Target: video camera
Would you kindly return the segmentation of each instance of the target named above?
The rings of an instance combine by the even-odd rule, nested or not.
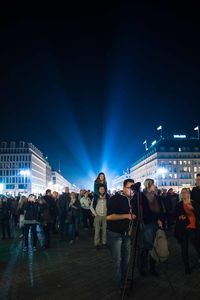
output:
[[[142,182],[135,182],[137,183],[133,184],[130,186],[131,190],[133,190],[135,192],[139,192],[140,191],[141,183]]]

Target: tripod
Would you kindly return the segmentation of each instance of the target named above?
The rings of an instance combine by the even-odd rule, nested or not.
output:
[[[143,234],[144,227],[142,211],[142,203],[141,192],[138,190],[136,194],[137,212],[136,211],[137,216],[137,220],[135,225],[134,220],[130,221],[129,227],[131,242],[130,257],[123,289],[121,300],[123,300],[125,295],[128,279],[128,277],[131,271],[131,277],[129,291],[128,295],[131,295],[130,294],[133,289],[133,280],[136,261],[138,254],[137,252],[141,246],[142,245],[138,246],[138,241],[141,234],[141,238],[143,238],[142,234]],[[163,270],[164,277],[165,275],[166,280],[172,291],[173,295],[176,300],[178,299],[176,292],[169,278],[168,274],[164,271]],[[152,244],[152,248],[154,248],[156,254],[159,262],[160,262],[160,258],[156,250]],[[135,227],[135,230],[132,229]],[[132,257],[132,262],[131,260]]]
[[[142,217],[141,200],[141,193],[139,190],[136,192],[137,202],[137,220],[135,224],[134,220],[131,220],[129,226],[129,233],[131,241],[130,258],[128,266],[125,280],[123,288],[122,295],[121,299],[123,300],[124,298],[128,280],[128,277],[131,270],[131,280],[129,290],[129,292],[131,292],[133,288],[133,280],[135,267],[137,255],[138,245],[138,241],[140,232],[143,227]],[[131,262],[131,258],[133,258],[132,263]],[[133,210],[130,211],[133,212]]]

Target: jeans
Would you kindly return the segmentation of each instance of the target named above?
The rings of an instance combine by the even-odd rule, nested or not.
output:
[[[131,241],[129,236],[125,234],[122,234],[114,232],[108,231],[107,234],[107,238],[109,247],[111,251],[111,255],[113,260],[114,266],[114,277],[116,284],[118,288],[122,288],[124,284],[127,274],[128,266],[130,257],[130,253]]]
[[[29,229],[31,228],[32,235],[33,241],[33,245],[35,248],[37,241],[37,237],[36,228],[36,224],[25,224],[24,226],[25,242],[25,246],[28,247],[28,241]]]
[[[153,248],[153,245],[157,229],[158,229],[158,225],[153,223],[149,223],[151,224],[144,224],[141,230],[142,236],[142,248],[140,258],[140,271],[145,271],[148,267],[148,262],[149,250]]]
[[[69,240],[74,240],[75,236],[78,237],[79,235],[79,220],[80,220],[79,216],[74,218],[74,222],[73,223],[69,223]]]
[[[186,268],[189,268],[189,252],[188,254],[189,242],[191,242],[192,243],[197,253],[199,258],[200,258],[200,248],[199,237],[199,233],[197,230],[193,229],[187,229],[182,239],[181,246],[182,253],[182,257],[184,264]]]

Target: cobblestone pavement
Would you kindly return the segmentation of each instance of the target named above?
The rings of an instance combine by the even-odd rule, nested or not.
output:
[[[93,232],[82,232],[79,239],[75,244],[71,245],[67,242],[61,242],[56,234],[53,236],[51,248],[47,250],[42,250],[39,244],[36,253],[30,247],[27,253],[23,253],[23,241],[17,238],[10,240],[1,241],[0,246],[0,300],[59,300],[63,299],[92,300],[115,300],[120,299],[120,295],[116,290],[112,278],[112,263],[109,251],[108,249],[96,250],[93,245]],[[190,300],[200,300],[200,268],[197,262],[196,255],[191,248],[191,256],[192,274],[185,275],[181,259],[179,246],[176,242],[173,237],[170,237],[170,257],[168,263],[162,263],[157,268],[160,273],[160,277],[156,278],[149,275],[145,278],[141,278],[136,271],[134,277],[132,294],[123,299],[146,300],[144,299],[165,300],[169,299]]]

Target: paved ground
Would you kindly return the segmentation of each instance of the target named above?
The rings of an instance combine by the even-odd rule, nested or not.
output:
[[[44,251],[38,245],[38,250],[33,253],[31,247],[27,253],[23,253],[23,242],[17,238],[11,240],[1,241],[0,248],[0,299],[25,300],[58,300],[62,299],[93,300],[116,300],[121,298],[115,289],[112,278],[112,263],[109,251],[108,249],[97,251],[93,246],[93,233],[89,232],[81,232],[80,239],[74,245],[70,245],[66,242],[60,242],[55,234],[53,237],[52,248]],[[142,278],[136,272],[133,283],[133,293],[126,299],[143,300],[147,299],[162,300],[172,299],[187,300],[200,300],[200,271],[195,254],[191,248],[191,255],[192,275],[185,275],[180,255],[180,249],[173,237],[169,237],[171,254],[168,264],[162,264],[157,268],[161,274],[159,278],[155,278],[149,275],[146,279]]]

